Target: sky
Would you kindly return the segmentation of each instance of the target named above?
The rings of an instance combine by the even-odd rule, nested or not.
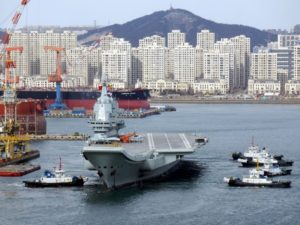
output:
[[[173,8],[179,8],[187,10],[206,19],[221,23],[249,25],[261,29],[285,29],[290,30],[295,25],[300,23],[300,0],[111,0],[30,0],[22,15],[18,27],[37,25],[77,26],[94,25],[95,20],[97,25],[104,26],[111,25],[117,23],[121,24],[131,20],[157,11],[170,9],[171,4]],[[13,15],[19,4],[20,0],[0,0],[0,28],[8,27],[12,26],[8,18]]]

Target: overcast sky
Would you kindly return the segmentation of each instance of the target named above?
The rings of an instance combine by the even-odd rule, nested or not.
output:
[[[179,8],[188,10],[197,15],[216,22],[247,25],[262,29],[277,28],[290,30],[296,24],[300,24],[300,0],[111,0],[31,0],[26,8],[20,21],[19,26],[29,25],[58,25],[60,26],[93,25],[95,20],[98,25],[106,26],[116,23],[121,24],[136,18],[161,10],[169,10],[171,3],[174,8]],[[15,11],[19,4],[20,0],[0,0],[0,28],[9,26],[8,18]]]

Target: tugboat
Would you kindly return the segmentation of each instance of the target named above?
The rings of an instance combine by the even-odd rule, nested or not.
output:
[[[268,156],[261,156],[250,158],[239,158],[237,161],[241,163],[243,167],[255,167],[258,162],[259,166],[263,166],[266,163],[276,164],[279,166],[291,166],[293,165],[293,161],[291,160],[282,160],[284,159],[279,160],[275,159],[270,155]]]
[[[66,177],[65,172],[62,168],[61,159],[60,160],[59,168],[54,170],[54,173],[48,170],[45,170],[44,175],[39,179],[34,180],[30,181],[23,181],[26,187],[33,187],[31,188],[38,187],[63,187],[82,186],[87,181],[87,177],[77,176],[67,176]]]
[[[251,169],[249,172],[249,176],[244,176],[242,179],[234,177],[224,177],[224,182],[229,184],[229,186],[242,187],[248,186],[253,187],[262,187],[281,188],[289,188],[291,184],[291,181],[275,181],[268,177],[260,174],[259,170],[255,169]]]
[[[273,164],[268,162],[267,164],[266,162],[262,168],[258,170],[260,173],[262,175],[270,177],[277,176],[290,175],[292,170],[292,169],[281,168],[278,164]]]
[[[270,156],[275,159],[278,160],[282,160],[283,156],[284,155],[270,155],[270,154],[267,148],[263,147],[261,150],[258,145],[254,144],[254,138],[252,138],[252,144],[244,153],[238,152],[236,152],[232,153],[232,156],[233,160],[238,160],[239,158],[243,159],[250,158],[255,158],[263,156],[266,157]]]

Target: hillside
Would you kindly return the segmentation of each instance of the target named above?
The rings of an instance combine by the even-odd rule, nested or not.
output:
[[[245,35],[251,38],[251,46],[260,45],[266,45],[267,42],[276,40],[276,35],[248,26],[218,23],[205,19],[185,10],[179,9],[170,9],[170,10],[154,12],[153,14],[144,16],[133,20],[123,24],[117,24],[88,31],[86,34],[79,36],[79,40],[82,42],[89,42],[97,39],[99,36],[104,35],[110,32],[117,37],[124,38],[132,43],[133,46],[138,46],[138,40],[147,36],[156,35],[167,37],[167,33],[171,32],[172,29],[178,29],[186,33],[186,40],[194,46],[196,43],[196,33],[204,29],[208,29],[216,34],[216,39],[219,40],[222,38],[228,38],[239,35]]]

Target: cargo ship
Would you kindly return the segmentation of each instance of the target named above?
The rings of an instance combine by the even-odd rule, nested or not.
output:
[[[139,89],[123,90],[113,90],[112,93],[113,98],[117,101],[120,108],[131,110],[136,109],[150,109],[149,97],[150,99],[150,94],[148,89]],[[101,92],[97,90],[93,89],[76,90],[72,89],[73,90],[62,90],[61,94],[62,96],[63,102],[67,107],[71,109],[78,108],[84,108],[87,110],[92,110],[95,103],[97,99],[101,96]],[[46,100],[46,107],[54,103],[56,95],[55,90],[33,89],[18,89],[17,92],[17,99],[27,99]],[[0,96],[3,94],[0,90]]]

